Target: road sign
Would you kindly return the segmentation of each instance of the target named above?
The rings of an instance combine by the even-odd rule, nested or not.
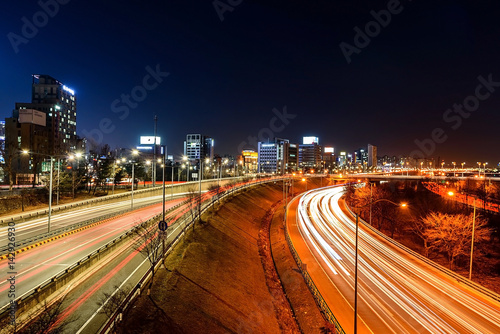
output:
[[[158,227],[161,231],[166,231],[168,227],[168,224],[164,221],[160,221]]]

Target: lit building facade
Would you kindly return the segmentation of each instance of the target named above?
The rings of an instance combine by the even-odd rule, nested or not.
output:
[[[322,148],[319,144],[319,137],[303,137],[303,144],[299,144],[299,165],[302,169],[306,170],[318,168],[322,165]]]
[[[214,158],[214,139],[204,135],[200,134],[188,134],[186,137],[186,141],[184,141],[184,155],[190,160],[203,160],[207,158],[212,162]]]
[[[37,75],[32,75],[32,96],[31,103],[16,103],[13,117],[22,120],[22,114],[26,114],[28,110],[34,110],[45,114],[46,124],[44,125],[48,128],[49,153],[54,155],[66,153],[77,150],[78,140],[76,129],[77,125],[77,99],[74,91],[56,79],[48,75]]]
[[[245,172],[248,173],[256,173],[258,170],[258,153],[253,150],[243,150],[242,152],[243,166]]]

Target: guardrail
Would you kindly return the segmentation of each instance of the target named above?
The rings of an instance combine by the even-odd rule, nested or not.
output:
[[[419,259],[424,262],[428,265],[451,277],[473,289],[484,294],[493,299],[500,302],[500,295],[470,280],[440,265],[407,247],[390,238],[367,223],[359,216],[359,221],[367,228],[371,230],[371,231],[395,246]],[[355,214],[347,204],[345,206],[352,215],[355,216]]]
[[[123,241],[133,234],[137,227],[133,227],[102,246],[98,249],[85,256],[67,268],[61,271],[52,277],[44,281],[34,288],[28,291],[16,299],[15,302],[17,306],[16,308],[19,313],[23,313],[24,310],[28,310],[35,306],[39,303],[39,299],[40,295],[48,296],[66,284],[98,261],[108,253],[118,247],[119,243]],[[4,318],[10,307],[10,303],[0,308],[0,319]],[[161,213],[154,216],[147,221],[151,223],[158,220],[162,217],[162,213]],[[166,210],[167,213],[173,211],[186,203],[180,203]]]
[[[131,198],[131,192],[122,193],[113,195],[108,195],[101,197],[91,199],[52,207],[52,213],[61,212],[76,207],[97,204],[101,202],[106,202],[128,197]],[[40,210],[28,212],[21,214],[8,217],[3,217],[0,220],[0,225],[2,225],[14,222],[23,221],[41,216],[48,215],[48,208]],[[142,195],[149,192],[159,192],[160,195],[163,189],[162,185],[146,189],[134,190],[134,197]],[[177,184],[167,183],[165,185],[165,189],[177,188],[187,186],[198,185],[198,181],[191,181],[193,182],[175,183]],[[237,177],[235,178],[223,178],[218,180],[222,182],[230,180],[240,180],[245,177]],[[217,182],[217,179],[208,179],[201,181],[204,183]]]
[[[213,205],[216,201],[249,187],[268,182],[272,182],[277,180],[281,180],[283,178],[270,178],[272,179],[260,180],[242,185],[238,187],[220,187],[224,191],[219,193],[219,197],[213,196],[210,200],[205,201],[202,209],[191,220],[191,217],[186,217],[189,213],[184,214],[183,217],[179,218],[179,226],[186,222],[186,220],[190,220],[184,227],[180,233],[168,244],[166,246],[164,252],[154,267],[155,272],[161,266],[162,262],[161,260],[172,250],[185,234],[187,230],[198,218],[201,215]],[[152,276],[152,269],[150,267],[138,283],[123,300],[120,306],[102,327],[99,331],[99,333],[110,333],[117,324],[121,322],[123,313],[131,304],[137,296],[141,294],[141,287],[146,285]]]
[[[50,232],[44,233],[31,238],[24,239],[18,242],[16,240],[16,248],[24,246],[28,246],[38,241],[46,239],[51,237],[60,235],[65,233],[71,231],[99,222],[101,222],[109,218],[116,217],[128,212],[149,206],[154,204],[150,203],[137,206],[132,209],[131,208],[93,218],[77,223],[56,229]],[[4,252],[8,251],[9,247],[3,246],[0,250],[0,254],[4,254]]]
[[[345,332],[338,321],[326,302],[307,271],[304,267],[302,262],[297,252],[289,235],[287,227],[287,219],[285,216],[285,237],[292,254],[308,287],[316,302],[324,318],[329,322],[335,326],[336,332],[341,334],[345,334]],[[288,209],[287,214],[288,216]]]

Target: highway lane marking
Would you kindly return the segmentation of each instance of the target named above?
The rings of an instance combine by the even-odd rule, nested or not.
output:
[[[109,272],[105,276],[92,286],[88,289],[75,301],[68,307],[62,313],[58,319],[50,328],[55,328],[88,299],[92,295],[113,277],[120,270],[138,254],[139,254],[146,245],[145,241],[139,248],[135,250],[130,254]]]
[[[114,295],[128,282],[131,278],[144,264],[149,259],[145,258],[140,265],[136,267],[136,268],[122,283],[106,300],[92,315],[82,326],[76,333],[77,334],[81,334],[84,329],[94,318],[96,316],[100,313],[103,308]]]
[[[82,231],[102,224],[119,218],[123,218],[124,216],[136,214],[140,213],[141,211],[153,209],[150,207],[159,204],[152,204],[152,206],[139,209],[134,211],[128,212],[93,223],[79,228],[50,238],[36,243],[22,248],[15,251],[15,254],[19,254],[26,251],[34,248],[49,242],[65,237],[72,234],[77,233]],[[0,261],[8,258],[9,254],[5,254],[0,256]],[[175,204],[169,207],[177,205]],[[173,200],[176,201],[178,200]],[[174,203],[169,203],[172,204]]]

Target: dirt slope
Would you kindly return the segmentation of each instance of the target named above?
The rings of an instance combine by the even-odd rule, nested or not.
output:
[[[162,268],[155,278],[152,297],[157,306],[145,295],[141,296],[124,316],[124,324],[121,333],[287,333],[298,332],[298,327],[293,317],[283,321],[283,309],[292,314],[289,304],[276,300],[266,284],[266,278],[258,248],[259,230],[264,217],[273,204],[282,199],[282,191],[281,184],[257,187],[232,198],[213,212],[203,217],[205,222],[201,225],[197,224],[194,232],[189,234],[175,249],[169,256],[166,263],[168,271]]]

